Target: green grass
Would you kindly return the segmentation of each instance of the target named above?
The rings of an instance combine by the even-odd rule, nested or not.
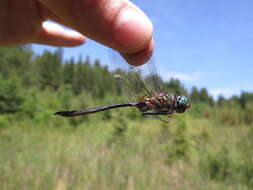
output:
[[[94,190],[109,189],[190,189],[252,189],[253,185],[253,162],[252,157],[253,133],[252,126],[214,126],[212,121],[204,119],[194,119],[187,115],[182,117],[175,117],[168,126],[156,121],[148,119],[140,121],[133,121],[116,118],[106,121],[98,120],[94,117],[70,127],[66,119],[49,119],[47,123],[41,123],[37,124],[32,121],[9,122],[8,126],[0,128],[0,182],[2,190],[21,189],[54,189],[58,190],[71,189],[90,189]]]

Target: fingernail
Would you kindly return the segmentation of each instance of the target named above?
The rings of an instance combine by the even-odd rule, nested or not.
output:
[[[131,54],[125,54],[123,53],[121,54],[127,62],[128,64],[136,66],[140,66],[148,62],[152,56],[154,47],[154,43],[153,39],[152,39],[147,47],[139,52],[138,52]]]
[[[130,8],[124,10],[116,21],[115,30],[115,38],[119,45],[126,49],[130,52],[135,52],[144,48],[150,40],[152,37],[153,27],[151,22],[145,14]]]

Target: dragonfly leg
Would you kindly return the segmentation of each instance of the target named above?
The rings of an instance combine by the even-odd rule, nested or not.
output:
[[[147,114],[143,113],[143,115],[142,113],[143,117],[149,118],[157,120],[159,120],[165,123],[169,123],[169,122],[157,116]]]
[[[171,115],[174,113],[172,112],[142,112],[142,114],[147,115]]]
[[[158,115],[165,115],[165,113],[155,112],[144,112],[143,111],[142,116],[145,117],[153,119],[159,120],[165,123],[169,123],[169,121],[167,121],[157,116]]]

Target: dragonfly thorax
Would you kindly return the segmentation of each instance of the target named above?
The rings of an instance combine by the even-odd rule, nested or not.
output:
[[[156,112],[163,114],[172,114],[175,110],[176,112],[177,100],[177,96],[173,95],[170,95],[165,92],[160,92],[162,93],[155,93],[148,97],[144,97],[138,100],[140,101],[139,106],[138,106],[140,111],[143,112],[153,111]]]
[[[171,114],[175,111],[178,113],[182,113],[191,106],[188,98],[184,96],[171,95],[166,93],[167,92],[162,92],[160,93],[155,93],[152,95],[148,97],[144,97],[140,99],[139,100],[139,105],[138,107],[141,112],[149,112],[151,111],[162,114]]]

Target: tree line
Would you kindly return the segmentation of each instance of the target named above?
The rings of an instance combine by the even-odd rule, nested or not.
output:
[[[108,66],[102,65],[99,60],[91,61],[88,56],[84,58],[80,56],[77,61],[73,59],[63,60],[63,50],[60,48],[53,52],[49,51],[44,51],[40,56],[34,53],[31,47],[27,46],[21,46],[23,47],[7,48],[0,48],[0,113],[14,113],[22,111],[20,107],[24,100],[24,92],[31,87],[35,89],[37,93],[43,92],[44,90],[49,89],[56,92],[63,87],[68,87],[75,96],[86,93],[95,99],[102,99],[109,94],[113,96],[121,96],[121,91],[118,83],[111,72],[109,71]],[[234,96],[228,99],[226,99],[221,95],[216,102],[205,87],[200,89],[193,87],[189,92],[178,79],[172,79],[164,83],[165,89],[170,93],[182,94],[189,96],[193,105],[206,105],[210,108],[215,107],[235,107],[242,110],[251,110],[248,105],[252,105],[253,99],[253,93],[243,92],[238,96]]]

